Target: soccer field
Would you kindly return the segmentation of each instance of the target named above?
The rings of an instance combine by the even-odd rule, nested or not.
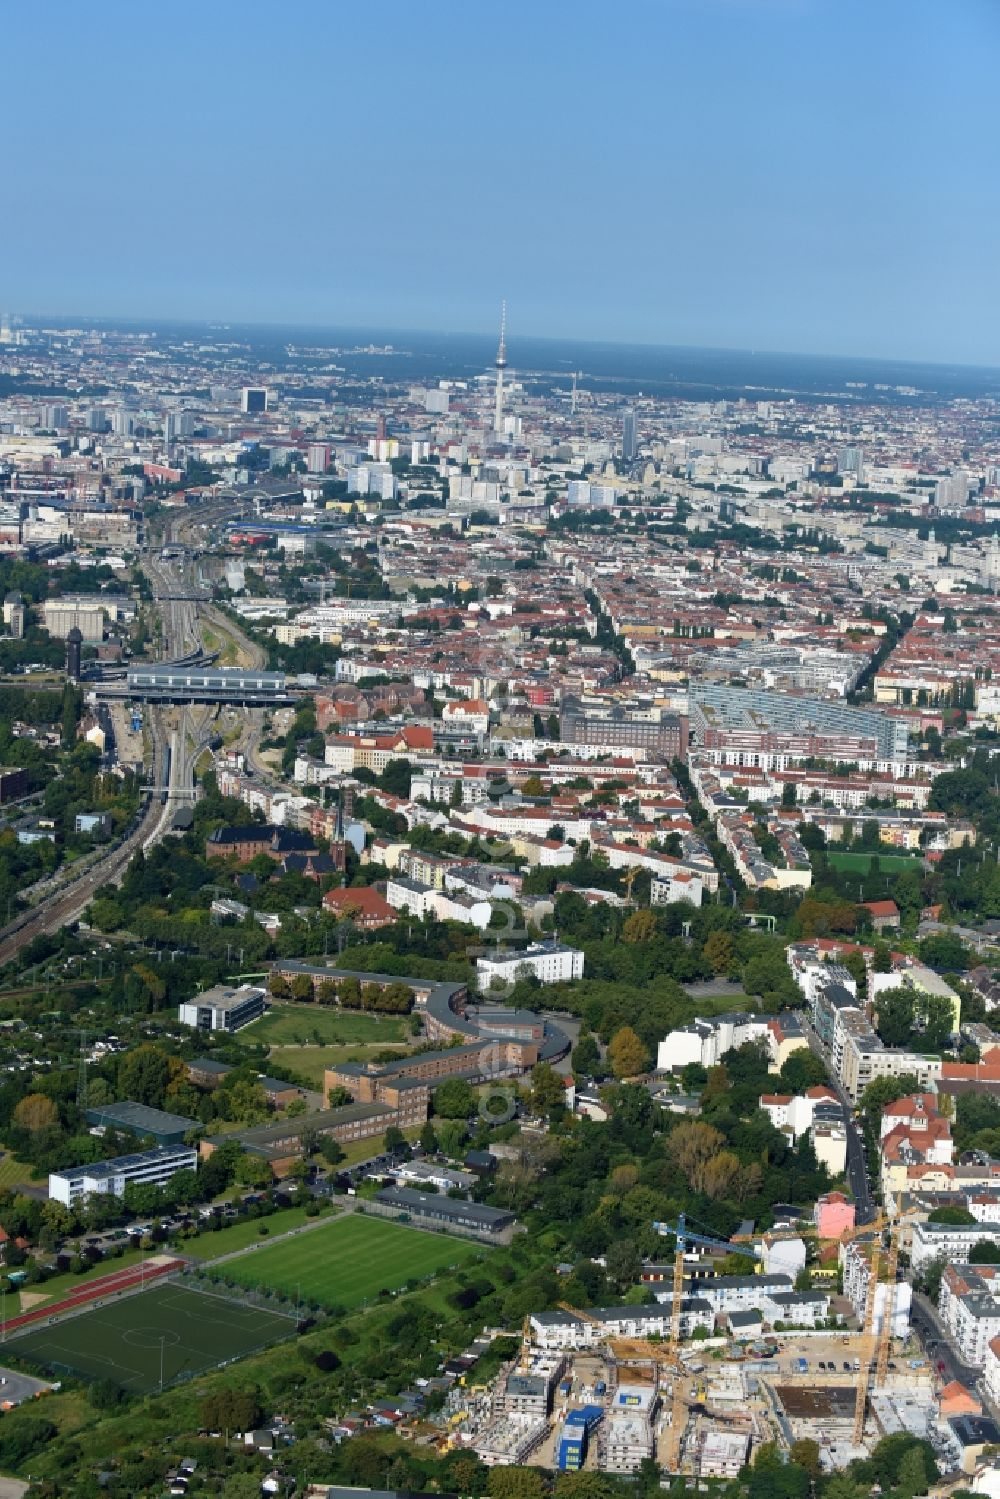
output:
[[[111,1379],[130,1392],[147,1393],[166,1386],[183,1377],[190,1377],[291,1335],[296,1325],[293,1317],[246,1306],[214,1294],[171,1282],[8,1340],[7,1351],[29,1361],[88,1380]]]
[[[407,1282],[464,1263],[482,1253],[481,1245],[445,1235],[430,1233],[355,1213],[306,1231],[283,1242],[253,1250],[224,1265],[222,1273],[243,1285],[273,1288],[295,1298],[313,1299],[327,1305],[355,1306],[378,1295],[381,1290],[396,1290]]]
[[[831,852],[827,855],[830,866],[842,872],[867,874],[870,870],[873,857],[877,859],[882,873],[897,873],[912,869],[919,872],[921,867],[920,857],[878,852],[873,853],[863,852]]]

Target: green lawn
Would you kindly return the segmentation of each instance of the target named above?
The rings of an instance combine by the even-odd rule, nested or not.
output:
[[[243,1036],[273,1046],[325,1045],[376,1042],[392,1045],[409,1035],[408,1020],[398,1016],[383,1017],[361,1012],[344,1011],[315,1004],[301,1004],[279,1001],[260,1019],[244,1029]]]
[[[178,1240],[179,1252],[193,1259],[204,1261],[235,1252],[297,1228],[309,1221],[304,1205],[282,1210],[263,1218],[244,1221],[216,1230],[210,1230],[192,1239]],[[266,1224],[269,1234],[262,1236],[259,1232],[261,1224]]]
[[[0,1190],[16,1187],[22,1183],[31,1182],[31,1167],[20,1161],[9,1152],[3,1152],[0,1158]]]
[[[828,852],[828,863],[834,868],[843,872],[868,874],[870,870],[872,859],[878,859],[881,871],[888,873],[898,873],[910,869],[919,870],[921,862],[919,856],[874,852]]]
[[[391,1048],[399,1044],[383,1037],[377,1044],[354,1043],[329,1046],[283,1046],[272,1048],[271,1056],[284,1067],[290,1069],[312,1088],[322,1091],[324,1084],[324,1074],[326,1070],[344,1062],[371,1060],[383,1046]]]
[[[190,1377],[290,1336],[296,1328],[293,1317],[251,1307],[173,1282],[8,1340],[7,1351],[57,1373],[67,1371],[89,1381],[110,1378],[131,1393],[148,1393],[160,1388],[161,1374],[164,1387],[181,1377]]]
[[[472,1259],[482,1253],[482,1246],[467,1240],[425,1232],[381,1219],[352,1214],[320,1228],[312,1229],[284,1242],[248,1253],[223,1267],[223,1273],[246,1286],[264,1286],[332,1305],[351,1307],[373,1298],[382,1290],[397,1290],[412,1278],[421,1278]]]

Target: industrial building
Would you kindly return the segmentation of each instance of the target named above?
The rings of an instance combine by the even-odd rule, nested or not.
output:
[[[150,1138],[158,1145],[181,1145],[189,1131],[199,1128],[199,1121],[128,1100],[90,1108],[86,1112],[87,1123],[95,1130],[112,1130],[131,1133],[142,1138]]]

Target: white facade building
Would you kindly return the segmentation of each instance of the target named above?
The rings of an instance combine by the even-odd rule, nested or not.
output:
[[[530,946],[520,951],[499,951],[495,955],[477,958],[477,983],[481,992],[487,991],[495,980],[509,985],[528,972],[533,975],[542,983],[564,982],[582,978],[584,970],[584,955],[582,951],[553,943]]]
[[[167,1182],[177,1171],[197,1168],[198,1151],[192,1146],[157,1146],[159,1147],[52,1173],[48,1177],[49,1198],[69,1207],[93,1195],[106,1194],[122,1197],[129,1182],[159,1186]]]

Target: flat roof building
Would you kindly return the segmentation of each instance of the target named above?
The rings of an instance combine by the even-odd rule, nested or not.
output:
[[[386,1187],[379,1191],[369,1205],[369,1210],[388,1217],[404,1217],[468,1236],[484,1239],[495,1238],[515,1223],[514,1213],[483,1204],[423,1193],[416,1189],[401,1187]]]
[[[178,1018],[181,1023],[203,1031],[223,1031],[231,1034],[241,1029],[264,1014],[266,1002],[266,989],[247,984],[234,988],[219,984],[178,1007]]]
[[[49,1198],[68,1207],[92,1195],[103,1194],[122,1197],[128,1184],[132,1182],[158,1186],[165,1184],[178,1170],[196,1170],[198,1156],[194,1146],[163,1146],[51,1173],[48,1179]]]
[[[86,1120],[94,1129],[110,1129],[129,1132],[141,1137],[150,1137],[159,1145],[181,1144],[189,1131],[198,1128],[199,1121],[128,1100],[87,1109]]]

